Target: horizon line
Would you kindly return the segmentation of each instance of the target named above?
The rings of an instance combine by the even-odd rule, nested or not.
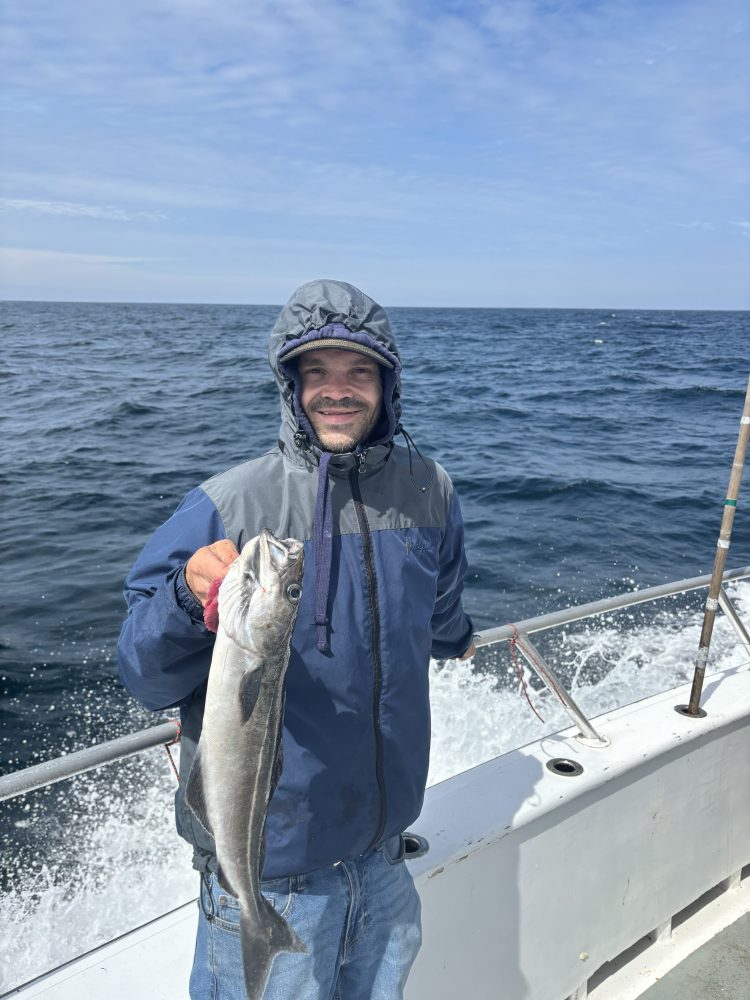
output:
[[[741,313],[750,312],[750,307],[721,307],[629,306],[536,306],[494,305],[490,306],[424,305],[393,304],[382,307],[386,309],[442,309],[460,311],[471,310],[550,311],[635,312],[682,312],[686,313],[707,312],[722,312]],[[268,308],[282,309],[285,303],[253,302],[184,302],[169,300],[156,300],[152,301],[80,299],[73,300],[45,299],[14,299],[0,297],[0,303],[18,304],[73,305],[153,306],[241,307]]]

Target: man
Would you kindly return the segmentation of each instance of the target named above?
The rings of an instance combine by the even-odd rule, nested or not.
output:
[[[181,781],[176,800],[178,832],[194,846],[194,866],[202,873],[201,908],[191,984],[191,998],[244,998],[236,901],[217,883],[213,842],[184,802],[183,790],[199,738],[213,638],[202,622],[211,581],[222,578],[244,543],[265,528],[305,542],[304,584],[287,673],[283,740],[284,768],[268,809],[262,890],[307,946],[308,955],[282,954],[275,960],[264,997],[268,1000],[397,1000],[421,942],[419,900],[403,859],[402,833],[421,811],[429,757],[428,665],[430,659],[472,655],[472,621],[462,612],[461,593],[466,564],[460,509],[449,478],[437,464],[394,444],[400,413],[400,360],[385,311],[359,290],[339,281],[312,281],[297,290],[282,311],[270,336],[269,359],[281,393],[282,425],[276,449],[209,480],[191,492],[147,544],[127,580],[128,615],[119,644],[120,675],[127,688],[153,710],[180,705],[182,722]]]

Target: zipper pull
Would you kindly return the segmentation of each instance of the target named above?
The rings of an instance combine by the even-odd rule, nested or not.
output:
[[[365,463],[367,453],[369,449],[365,449],[356,455],[357,471],[361,472]]]

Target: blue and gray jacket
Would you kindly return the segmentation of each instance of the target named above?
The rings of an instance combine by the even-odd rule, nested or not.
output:
[[[199,738],[214,636],[204,626],[202,609],[185,583],[184,566],[196,549],[227,537],[239,548],[263,528],[305,542],[304,590],[294,630],[287,676],[283,738],[284,768],[267,812],[265,878],[299,874],[355,857],[407,828],[421,811],[428,766],[430,738],[428,660],[462,655],[472,642],[472,623],[462,610],[461,593],[466,566],[460,506],[446,472],[429,459],[413,464],[410,451],[393,443],[400,415],[400,360],[385,311],[360,291],[339,281],[313,281],[301,287],[283,309],[270,337],[269,359],[281,393],[282,424],[278,444],[271,452],[209,479],[186,496],[170,519],[149,539],[125,583],[128,612],[118,646],[120,676],[127,689],[152,710],[180,705],[182,726],[181,783],[176,797],[177,831],[194,846],[194,865],[200,870],[217,868],[212,840],[183,801],[183,790]],[[368,441],[351,454],[323,452],[300,406],[293,364],[284,366],[283,356],[304,341],[331,336],[374,348],[392,366],[383,368],[383,404],[380,421]]]

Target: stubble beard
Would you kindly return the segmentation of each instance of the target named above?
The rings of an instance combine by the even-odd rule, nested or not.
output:
[[[359,399],[352,398],[345,401],[346,405],[327,405],[325,399],[311,406],[307,416],[324,450],[334,454],[341,454],[354,451],[358,445],[364,443],[368,438],[376,424],[380,413],[380,407],[373,407]],[[352,422],[356,422],[364,412],[368,412],[368,418],[361,431],[354,435],[343,430],[337,430],[322,428],[316,425],[316,409],[345,409],[353,405],[360,407],[360,411],[354,418]]]

